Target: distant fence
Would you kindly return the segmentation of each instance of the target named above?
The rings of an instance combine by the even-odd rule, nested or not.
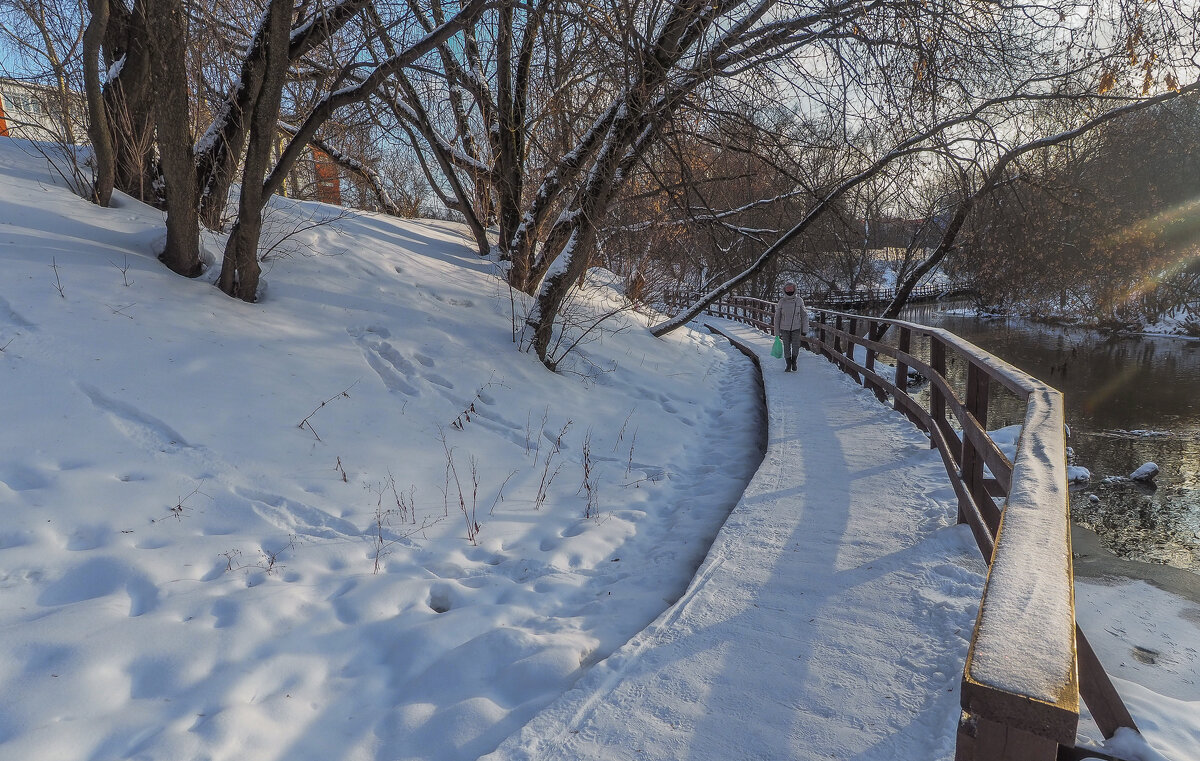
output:
[[[958,522],[967,524],[990,567],[963,673],[956,761],[1047,761],[1092,755],[1075,747],[1081,695],[1105,738],[1135,723],[1075,621],[1063,401],[1059,391],[948,331],[897,320],[886,320],[827,309],[814,309],[805,347],[829,360],[923,429],[939,452],[958,499]],[[1014,462],[1008,459],[987,432],[989,390],[994,383],[1025,401],[1025,415]],[[770,332],[774,303],[747,297],[728,297],[710,306],[707,313]],[[909,369],[929,381],[929,403],[923,406],[910,394]],[[946,368],[953,363],[965,368],[965,381],[951,382]],[[890,331],[895,335],[895,346],[878,339]]]
[[[896,296],[896,289],[871,288],[867,289],[842,290],[832,289],[802,294],[807,305],[824,307],[858,308],[864,306],[890,303]],[[974,292],[969,287],[926,284],[913,289],[908,298],[908,302],[920,302],[932,300],[968,296]]]
[[[873,288],[846,290],[828,289],[805,292],[800,294],[807,305],[815,307],[838,308],[849,309],[890,303],[896,297],[897,289]],[[976,293],[970,286],[925,284],[916,288],[908,296],[908,302],[913,303],[952,298],[965,298]],[[663,300],[671,306],[686,306],[682,302],[690,303],[700,296],[696,293],[676,290],[663,293]],[[745,299],[748,297],[729,297],[733,299]]]

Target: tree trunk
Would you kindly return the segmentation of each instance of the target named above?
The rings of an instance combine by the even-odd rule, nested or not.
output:
[[[100,78],[99,67],[101,49],[110,14],[108,0],[89,0],[91,16],[83,36],[83,65],[88,114],[88,130],[95,158],[96,174],[93,190],[93,199],[98,205],[105,207],[109,206],[114,184],[115,161],[112,137],[109,127],[109,118],[106,111]]]
[[[160,258],[173,272],[189,277],[197,276],[203,271],[199,253],[199,219],[196,195],[196,173],[192,149],[193,141],[189,127],[189,96],[185,56],[187,42],[185,29],[186,17],[180,0],[154,0],[147,5],[146,16],[154,73],[155,117],[160,158],[167,203],[167,244]]]
[[[271,0],[261,33],[264,41],[265,59],[260,88],[253,95],[249,121],[250,129],[239,204],[239,213],[226,246],[219,285],[226,294],[250,302],[256,302],[260,273],[257,251],[262,228],[262,212],[267,200],[263,180],[270,166],[286,75],[289,64],[288,48],[293,6],[291,0]]]
[[[119,62],[118,71],[104,85],[105,110],[108,117],[115,155],[115,187],[143,202],[158,205],[159,199],[152,189],[157,173],[153,161],[154,123],[149,36],[146,25],[145,0],[135,0],[131,10],[124,2],[107,2],[110,13],[103,44],[105,64],[111,69]]]
[[[241,67],[237,88],[226,101],[222,117],[210,127],[204,141],[206,145],[198,157],[198,171],[200,215],[207,227],[216,230],[222,229],[226,200],[233,182],[246,140],[247,119],[261,90],[266,62],[265,41],[265,24],[256,31]]]

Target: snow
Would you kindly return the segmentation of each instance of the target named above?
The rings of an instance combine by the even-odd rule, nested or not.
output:
[[[105,80],[106,83],[115,81],[119,76],[126,62],[126,55],[123,54],[114,61],[106,73],[104,82]]]
[[[1152,462],[1147,462],[1140,466],[1132,473],[1128,476],[1131,480],[1142,481],[1151,481],[1159,474],[1160,470],[1158,466]]]
[[[556,376],[513,346],[509,294],[456,225],[360,215],[299,234],[313,255],[270,261],[268,298],[254,306],[228,299],[212,286],[215,268],[198,281],[175,277],[154,259],[164,235],[162,214],[122,196],[117,208],[99,209],[54,186],[39,160],[0,140],[0,387],[0,499],[6,519],[0,530],[0,759],[149,758],[473,759],[495,747],[592,666],[631,638],[681,594],[757,463],[760,430],[753,367],[721,340],[688,330],[654,340],[637,313],[620,314]],[[334,216],[336,209],[278,199],[275,216]],[[468,541],[458,485],[481,528],[475,545]],[[584,444],[589,442],[595,518],[584,485]],[[611,304],[611,289],[589,291],[597,308]],[[443,434],[457,471],[448,478]],[[66,297],[54,290],[54,262]]]
[[[1076,580],[1076,615],[1079,623],[1141,730],[1142,736],[1127,732],[1106,743],[1110,751],[1131,759],[1187,761],[1195,760],[1200,741],[1200,650],[1196,644],[1200,637],[1200,599],[1184,600],[1144,582],[1110,577]],[[1080,742],[1099,746],[1102,736],[1088,720],[1080,726]]]
[[[1068,466],[1067,471],[1067,477],[1069,482],[1073,484],[1081,484],[1090,481],[1092,476],[1091,472],[1088,468],[1081,466]]]
[[[0,758],[44,761],[280,758],[329,761],[519,757],[535,742],[601,743],[601,730],[622,724],[648,749],[725,749],[784,742],[800,758],[859,746],[882,758],[951,758],[963,657],[983,575],[967,531],[953,522],[953,496],[923,438],[822,360],[802,353],[801,373],[767,375],[767,391],[792,411],[771,410],[767,460],[758,446],[763,427],[750,363],[719,339],[686,328],[654,340],[642,315],[625,311],[553,375],[511,342],[524,310],[456,225],[360,214],[300,232],[293,254],[268,261],[266,298],[256,305],[230,300],[213,287],[215,267],[195,281],[176,277],[154,259],[165,238],[162,214],[119,194],[109,210],[86,203],[59,186],[27,142],[0,139],[0,574]],[[1080,619],[1155,751],[1172,761],[1190,758],[1200,732],[1195,605],[1139,584],[1086,584],[1077,589]],[[339,209],[275,198],[272,215],[282,221],[334,218]],[[615,289],[594,277],[580,302],[604,313],[619,301]],[[749,698],[704,715],[694,696],[723,694],[716,687],[738,689]],[[741,635],[764,637],[781,662],[736,650]],[[572,710],[598,732],[547,735]],[[644,699],[660,713],[615,714],[645,685]],[[1130,644],[1163,654],[1154,664],[1127,665]],[[668,645],[691,657],[672,669],[656,659]],[[894,698],[882,708],[864,702],[878,683]],[[883,470],[860,441],[897,456]],[[218,255],[224,240],[206,233],[204,249]],[[782,729],[764,740],[756,715]],[[472,504],[479,534],[467,540]]]

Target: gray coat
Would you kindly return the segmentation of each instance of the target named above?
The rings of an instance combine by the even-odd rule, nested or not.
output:
[[[806,308],[802,298],[798,294],[790,295],[785,294],[779,299],[774,310],[773,323],[774,333],[778,334],[780,330],[793,330],[800,329],[803,333],[807,333],[808,327],[808,317]]]

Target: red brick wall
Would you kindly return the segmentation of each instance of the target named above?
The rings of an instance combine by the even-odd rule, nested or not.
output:
[[[312,148],[317,188],[317,200],[327,204],[341,205],[340,184],[337,165],[332,161],[328,155],[318,149]]]

